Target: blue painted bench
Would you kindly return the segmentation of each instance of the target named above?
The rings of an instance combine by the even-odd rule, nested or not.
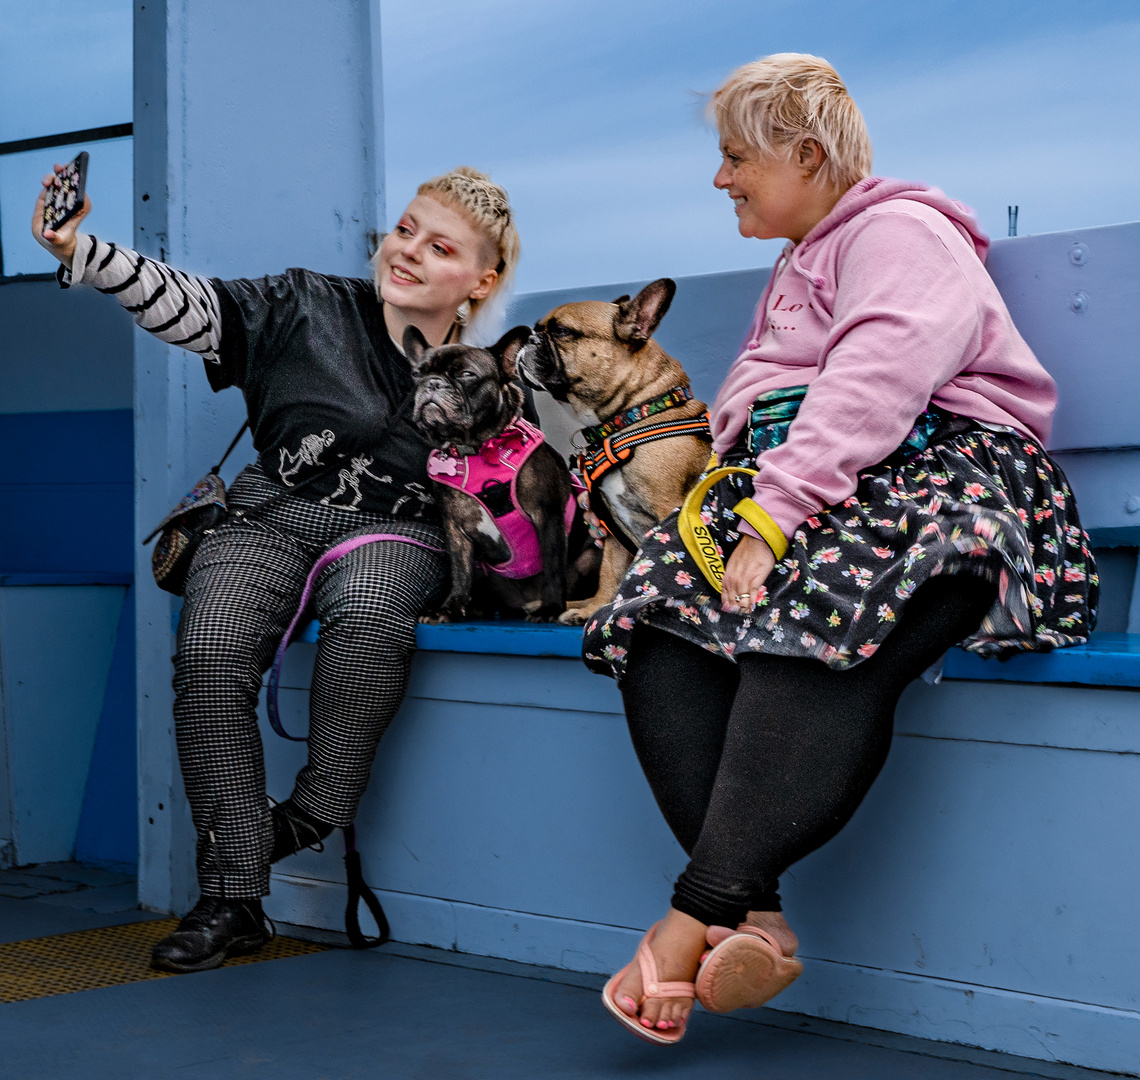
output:
[[[1140,224],[997,242],[990,265],[1020,328],[1059,382],[1062,400],[1052,447],[1075,489],[1102,566],[1105,622],[1088,646],[997,662],[953,652],[940,685],[913,684],[900,704],[890,761],[852,823],[837,839],[793,868],[781,883],[785,906],[800,935],[806,974],[772,1005],[777,1009],[1135,1075],[1140,1041],[1140,940],[1133,909],[1140,887],[1140,859],[1130,823],[1140,816],[1140,600],[1134,587],[1140,518],[1140,370],[1130,355],[1140,332]],[[488,623],[422,627],[407,700],[381,747],[358,821],[366,874],[383,899],[398,940],[591,972],[613,971],[630,957],[640,930],[663,911],[684,856],[666,829],[630,748],[617,687],[580,665],[578,631],[559,627]],[[711,398],[765,279],[760,271],[684,279],[659,336],[684,363],[701,397]],[[343,872],[336,853],[305,852],[275,868],[269,913],[285,922],[336,929],[343,915]],[[305,730],[315,627],[286,656],[279,701],[287,728]],[[267,735],[267,772],[272,795],[286,795],[305,750]],[[527,323],[567,298],[613,298],[638,282],[521,298],[513,317]],[[554,442],[568,433],[558,414],[539,402]]]
[[[953,679],[1130,687],[1140,687],[1140,634],[1094,632],[1088,644],[1046,653],[1029,653],[1001,661],[986,660],[962,650],[954,650],[944,661],[943,677]],[[417,648],[426,651],[529,657],[580,658],[582,632],[577,628],[490,621],[445,625],[421,625],[417,631]],[[307,625],[297,641],[315,643],[319,627],[315,621]]]

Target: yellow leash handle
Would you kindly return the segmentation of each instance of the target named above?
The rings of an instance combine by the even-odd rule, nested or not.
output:
[[[707,474],[687,495],[681,507],[678,518],[678,529],[687,550],[711,585],[720,593],[724,570],[723,561],[717,551],[716,543],[711,530],[701,519],[700,512],[704,497],[715,484],[733,474],[757,475],[758,470],[744,467],[720,467]],[[753,526],[769,546],[778,561],[787,553],[788,541],[773,519],[753,499],[744,499],[733,508],[733,512]]]

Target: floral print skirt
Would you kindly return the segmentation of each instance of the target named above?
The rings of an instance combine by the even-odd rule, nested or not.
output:
[[[968,573],[985,577],[998,585],[998,598],[977,632],[962,645],[986,657],[1082,644],[1095,621],[1099,581],[1066,477],[1036,441],[1009,429],[992,429],[968,419],[933,410],[924,416],[927,432],[916,431],[891,457],[861,473],[855,494],[803,522],[764,586],[752,613],[729,615],[679,538],[676,512],[648,532],[613,601],[586,624],[583,655],[589,668],[620,679],[636,622],[643,622],[680,636],[730,660],[744,652],[818,658],[834,669],[846,669],[875,654],[918,587],[934,575]],[[714,533],[725,562],[740,539],[732,506],[752,493],[751,476],[736,474],[713,486],[702,504],[702,516]],[[786,434],[788,422],[758,427],[754,421],[734,458],[727,454],[725,464],[749,463],[756,451],[779,443]]]

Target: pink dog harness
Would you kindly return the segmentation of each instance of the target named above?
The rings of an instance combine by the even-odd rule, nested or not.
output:
[[[475,454],[462,455],[454,448],[447,452],[434,449],[428,457],[427,472],[432,480],[464,492],[479,501],[494,522],[511,553],[506,562],[484,565],[485,571],[515,579],[531,577],[542,571],[542,558],[535,525],[519,505],[516,487],[518,471],[544,440],[543,432],[520,416],[499,435],[487,440]],[[572,494],[565,508],[565,530],[569,534],[575,516],[576,500]]]

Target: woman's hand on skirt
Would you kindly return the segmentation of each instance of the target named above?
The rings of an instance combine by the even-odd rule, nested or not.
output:
[[[776,563],[775,555],[764,540],[747,535],[742,536],[738,545],[727,562],[722,581],[722,610],[731,613],[744,613],[752,610],[759,597],[760,590]]]

